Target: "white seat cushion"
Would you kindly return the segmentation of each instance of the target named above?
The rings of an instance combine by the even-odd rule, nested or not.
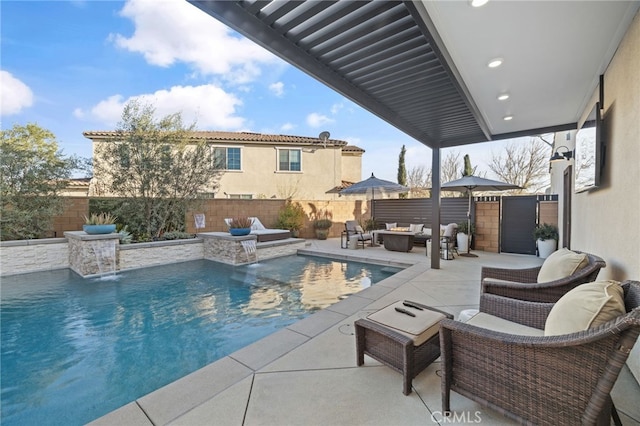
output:
[[[397,223],[387,223],[385,224],[386,230],[390,230],[397,227]]]
[[[522,284],[517,282],[490,277],[487,277],[482,280],[483,283],[490,284],[492,283],[497,284]]]
[[[515,335],[536,336],[543,336],[545,331],[535,328],[526,326],[518,323],[512,322],[502,318],[485,313],[480,312],[465,322],[468,324],[491,330]]]
[[[398,301],[369,315],[367,318],[372,321],[390,328],[412,339],[415,346],[419,346],[438,333],[440,321],[447,317],[440,313],[426,309],[420,310],[402,305],[404,301]],[[415,315],[415,317],[410,316],[395,310],[396,307],[407,310]]]

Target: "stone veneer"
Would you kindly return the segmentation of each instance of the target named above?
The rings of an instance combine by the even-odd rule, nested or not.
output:
[[[238,265],[294,254],[305,247],[305,240],[292,238],[255,244],[258,252],[247,254],[242,246],[242,240],[256,240],[256,236],[234,237],[225,232],[199,234],[199,238],[185,240],[165,241],[119,245],[119,234],[89,235],[82,231],[67,231],[64,238],[9,241],[0,242],[0,272],[2,276],[68,268],[83,276],[93,276],[113,270],[113,264],[108,258],[113,256],[102,256],[102,272],[97,260],[96,252],[110,254],[115,250],[115,271],[141,268],[164,264],[203,259]]]
[[[238,265],[252,263],[257,261],[294,254],[296,254],[298,249],[304,248],[305,240],[301,239],[291,238],[280,240],[258,243],[256,235],[236,236],[232,236],[226,232],[211,232],[207,233],[201,233],[197,235],[204,240],[204,259],[211,260],[233,265]],[[256,252],[247,251],[243,246],[244,241],[251,242],[256,245]]]
[[[84,277],[113,273],[119,270],[118,263],[118,250],[120,234],[116,233],[106,234],[90,235],[82,231],[69,231],[64,233],[68,241],[69,249],[69,267],[75,272]]]
[[[13,241],[5,241],[0,244],[0,275],[11,275],[60,269],[69,268],[69,249],[67,239],[63,238],[51,238],[49,239],[23,240]]]
[[[122,270],[142,268],[151,266],[195,260],[204,259],[202,239],[189,239],[187,240],[177,240],[121,245],[119,257],[119,269]]]

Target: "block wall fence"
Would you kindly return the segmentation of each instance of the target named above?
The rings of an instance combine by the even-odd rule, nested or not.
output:
[[[203,200],[200,208],[187,213],[186,222],[186,229],[188,233],[205,232],[219,232],[226,231],[225,218],[241,216],[257,216],[266,227],[274,227],[277,220],[279,211],[286,202],[285,200],[260,199],[250,200],[224,199]],[[316,238],[312,225],[313,212],[320,210],[332,211],[334,224],[330,230],[329,237],[339,237],[344,228],[344,221],[355,219],[362,222],[370,217],[370,203],[359,200],[330,200],[326,201],[306,200],[298,200],[306,213],[305,222],[299,236],[307,239]],[[476,201],[476,232],[473,249],[491,252],[499,252],[500,238],[500,201]],[[65,231],[80,231],[84,222],[84,216],[89,214],[89,197],[65,197],[65,211],[54,219],[52,237],[62,237]],[[540,201],[539,206],[539,221],[556,225],[558,224],[558,201]],[[205,228],[195,230],[195,213],[203,213],[205,217]]]

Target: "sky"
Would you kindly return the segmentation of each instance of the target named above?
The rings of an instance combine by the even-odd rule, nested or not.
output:
[[[133,98],[154,105],[158,118],[181,111],[184,123],[196,122],[197,130],[243,131],[316,137],[322,131],[329,131],[332,138],[346,141],[365,150],[362,161],[362,179],[373,173],[381,179],[397,181],[398,158],[402,145],[407,149],[405,162],[407,170],[420,166],[431,168],[431,150],[374,115],[230,29],[184,0],[72,1],[14,1],[0,0],[0,81],[1,126],[3,130],[18,124],[36,123],[54,134],[64,154],[91,158],[91,142],[81,134],[85,131],[114,130],[121,117],[123,106]],[[489,178],[494,178],[486,163],[511,140],[451,148],[442,151],[443,158],[450,152],[470,155],[472,163]]]

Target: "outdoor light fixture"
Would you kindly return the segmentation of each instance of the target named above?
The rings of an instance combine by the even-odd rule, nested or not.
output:
[[[555,152],[550,159],[550,162],[553,162],[565,160],[569,160],[574,157],[573,156],[573,150],[571,150],[566,146],[561,146],[557,148]],[[565,151],[561,152],[560,151],[563,147]]]
[[[501,58],[495,58],[491,60],[490,60],[487,65],[490,68],[496,68],[500,66],[503,62],[504,60]]]
[[[513,117],[512,115],[506,115],[508,116],[504,116],[503,119],[505,121],[510,121],[514,118]]]
[[[327,131],[324,131],[320,133],[318,138],[323,142],[323,147],[326,148],[328,139],[329,139],[330,135],[331,134]]]
[[[469,2],[472,7],[480,7],[486,4],[489,0],[470,0]]]
[[[509,99],[510,96],[509,93],[502,93],[498,95],[497,99],[501,101],[503,101]]]

